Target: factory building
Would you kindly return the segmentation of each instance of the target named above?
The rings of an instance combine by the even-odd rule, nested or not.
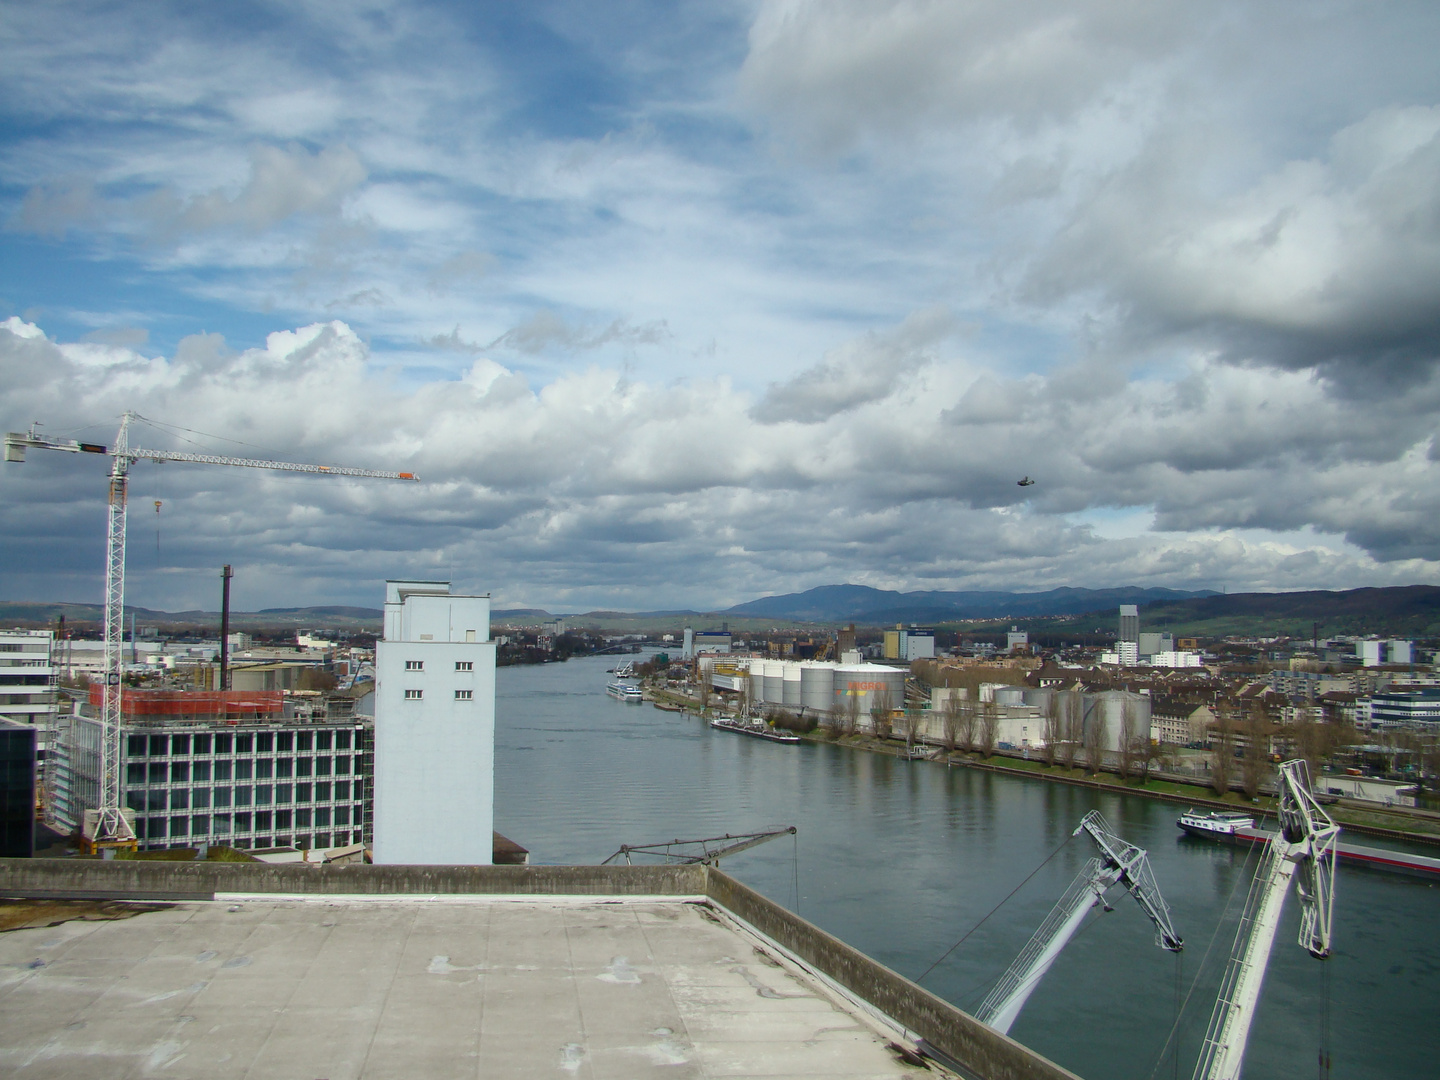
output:
[[[490,640],[490,597],[451,594],[449,582],[389,581],[386,586],[383,638],[376,647],[374,862],[395,864],[486,865],[492,863],[496,644]]]
[[[918,659],[927,659],[935,657],[934,629],[916,626],[907,627],[898,624],[894,629],[884,631],[882,655],[888,660],[912,661]]]
[[[122,697],[121,801],[142,848],[192,847],[212,843],[244,848],[283,846],[327,848],[362,842],[369,802],[370,728],[368,718],[322,710],[296,710],[280,692],[127,690]],[[94,686],[79,713],[68,719],[56,766],[55,817],[61,828],[80,829],[98,804],[101,738],[98,716],[102,702],[101,687]]]
[[[706,631],[694,632],[687,629],[686,647],[688,655],[692,658],[703,653],[726,654],[731,651],[733,642],[732,635],[727,631]]]

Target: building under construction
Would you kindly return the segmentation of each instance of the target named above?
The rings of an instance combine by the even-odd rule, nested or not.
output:
[[[191,847],[212,843],[244,848],[341,846],[368,841],[371,794],[373,720],[353,713],[353,700],[342,696],[314,704],[299,703],[278,691],[127,690],[123,698],[121,754],[121,805],[141,848]],[[62,734],[56,763],[55,822],[59,827],[93,833],[100,790],[102,688],[93,686]]]

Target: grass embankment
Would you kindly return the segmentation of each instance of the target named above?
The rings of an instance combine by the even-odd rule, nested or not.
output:
[[[1160,777],[1122,779],[1118,774],[1103,770],[1092,775],[1087,769],[1048,765],[1042,760],[997,755],[984,756],[956,751],[949,759],[951,763],[1057,782],[1192,805],[1196,807],[1231,808],[1255,814],[1275,815],[1275,797],[1262,795],[1253,800],[1234,790],[1219,796],[1209,785],[1191,784]],[[1433,844],[1440,835],[1440,821],[1432,817],[1408,813],[1404,809],[1364,808],[1332,804],[1325,809],[1343,829],[1346,825],[1357,831],[1370,831]],[[818,729],[803,736],[809,740],[893,755],[903,753],[903,745],[891,740],[880,740],[866,734],[833,738]],[[942,750],[939,760],[946,760]]]
[[[1262,795],[1253,800],[1234,790],[1218,796],[1211,786],[1177,781],[1164,777],[1122,778],[1116,773],[1103,770],[1093,775],[1084,767],[1066,768],[1063,764],[1047,765],[1043,760],[996,754],[985,756],[957,751],[949,755],[951,763],[1027,775],[1046,780],[1201,806],[1232,808],[1271,816],[1275,815],[1275,798]],[[1422,842],[1433,843],[1440,835],[1440,819],[1425,815],[1408,813],[1405,809],[1365,808],[1332,804],[1326,808],[1338,825],[1410,836]],[[902,743],[865,734],[833,737],[821,729],[798,733],[805,739],[819,743],[829,743],[894,756],[904,752]],[[662,689],[648,689],[651,698],[695,711],[699,703],[684,694]]]

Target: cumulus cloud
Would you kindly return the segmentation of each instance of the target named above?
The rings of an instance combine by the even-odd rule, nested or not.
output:
[[[826,151],[845,150],[863,135],[915,131],[936,122],[954,124],[1001,116],[1029,126],[1046,119],[1070,117],[1108,87],[1126,78],[1134,67],[1181,43],[1194,18],[1186,7],[1125,0],[1073,3],[1062,0],[1029,0],[1000,4],[971,0],[941,3],[930,0],[771,0],[762,6],[750,31],[750,50],[739,77],[747,102],[775,117],[784,129],[805,144]]]
[[[1158,140],[1077,207],[1070,221],[1030,271],[1025,290],[1041,303],[1065,293],[1098,291],[1124,311],[1135,332],[1190,334],[1215,342],[1231,359],[1321,369],[1354,383],[1359,366],[1370,380],[1429,369],[1440,353],[1440,106],[1381,109],[1336,133],[1325,156],[1288,162],[1220,199],[1202,189],[1192,148],[1169,139]]]
[[[594,367],[535,385],[494,360],[476,359],[460,377],[400,391],[373,364],[367,345],[343,322],[272,333],[262,348],[231,350],[216,334],[187,338],[170,358],[143,356],[117,345],[55,343],[17,318],[0,327],[0,378],[8,388],[0,423],[99,424],[88,437],[107,442],[117,413],[131,407],[160,425],[132,436],[140,445],[210,446],[215,452],[414,471],[421,486],[307,478],[219,468],[136,466],[135,498],[162,498],[170,564],[135,556],[136,603],[184,594],[200,567],[232,561],[276,591],[303,580],[324,595],[356,598],[357,579],[415,573],[472,573],[517,602],[707,607],[761,593],[848,579],[917,588],[1129,583],[1242,588],[1440,579],[1438,464],[1429,458],[1434,409],[1378,425],[1376,412],[1342,406],[1305,375],[1198,361],[1184,380],[1122,382],[1113,394],[1077,399],[1060,379],[987,377],[939,352],[950,324],[941,312],[920,312],[888,333],[857,338],[846,355],[901,356],[887,392],[796,425],[756,418],[757,400],[719,379],[660,386]],[[103,470],[36,452],[24,466],[1,471],[0,536],[19,553],[15,580],[98,581],[99,556],[74,538],[103,529]],[[1107,540],[1083,522],[1086,511],[1109,506],[1153,506],[1155,531]],[[1033,489],[1014,486],[1022,470],[1040,479]],[[975,422],[990,409],[1000,413],[999,425]],[[56,541],[43,549],[24,538],[47,535]]]
[[[942,307],[913,313],[901,326],[887,332],[873,332],[828,354],[823,361],[782,384],[772,383],[762,399],[749,411],[752,418],[762,423],[796,422],[813,425],[864,404],[881,401],[895,393],[903,379],[933,357],[928,350],[955,330],[954,318]]]

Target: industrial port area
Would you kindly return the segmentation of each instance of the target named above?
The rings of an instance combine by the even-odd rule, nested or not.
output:
[[[1289,1080],[1406,1080],[1440,1074],[1440,14],[1440,3],[1118,3],[1113,0],[545,0],[541,3],[0,2],[0,1080]]]
[[[229,565],[219,575],[223,607],[216,639],[167,641],[124,620],[128,466],[161,452],[128,448],[125,427],[109,449],[12,433],[9,460],[34,447],[112,457],[104,637],[92,642],[61,626],[0,632],[7,859],[0,867],[8,923],[7,1066],[17,1074],[110,1075],[118,1067],[228,1075],[224,1061],[245,1061],[241,1074],[389,1075],[420,1058],[438,1073],[472,1058],[512,1075],[548,1075],[552,1069],[630,1076],[638,1061],[736,1075],[903,1075],[914,1067],[978,1077],[1073,1075],[1007,1036],[1035,989],[1113,890],[1130,892],[1167,952],[1186,948],[1146,852],[1093,809],[1072,829],[1095,849],[982,1003],[967,1013],[719,871],[719,863],[797,829],[622,847],[626,866],[530,866],[526,840],[496,833],[497,639],[528,641],[542,663],[571,630],[560,619],[493,632],[490,597],[454,593],[450,581],[388,581],[380,633],[343,642],[306,631],[268,645],[231,626]],[[1189,805],[1176,822],[1188,836],[1260,850],[1194,1075],[1238,1077],[1289,893],[1295,893],[1302,949],[1319,962],[1331,955],[1338,865],[1439,881],[1440,818],[1433,799],[1439,690],[1433,643],[1379,638],[1197,642],[1143,629],[1140,608],[1122,604],[1105,644],[1037,646],[1017,626],[997,635],[911,625],[752,630],[682,628],[616,635],[586,627],[590,655],[614,657],[606,697],[800,755],[816,745]],[[293,1051],[315,1024],[296,1000],[319,1001],[365,1052]],[[1384,849],[1339,842],[1343,830],[1391,842]],[[275,462],[206,457],[204,463],[273,469]],[[183,996],[185,1015],[150,1005]]]

